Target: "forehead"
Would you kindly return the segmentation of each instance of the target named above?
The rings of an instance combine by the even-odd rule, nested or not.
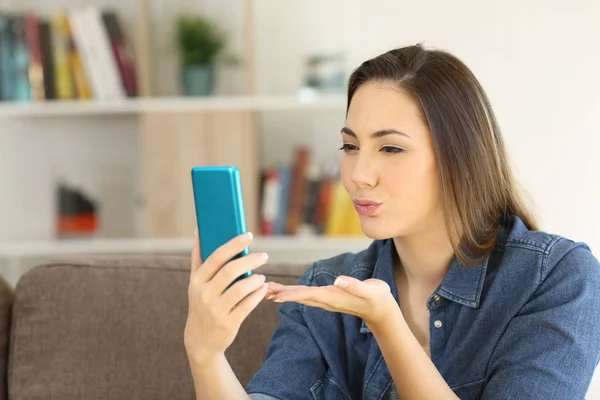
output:
[[[347,114],[346,125],[359,135],[367,135],[382,129],[396,129],[412,136],[429,135],[429,130],[422,117],[419,108],[411,97],[393,84],[388,82],[367,82],[359,87],[352,99]]]

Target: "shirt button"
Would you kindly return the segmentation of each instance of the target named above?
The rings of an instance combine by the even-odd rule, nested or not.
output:
[[[433,299],[435,300],[433,301],[437,301],[436,302],[440,300],[440,296],[436,294],[437,295],[434,295]]]
[[[436,320],[434,323],[435,328],[441,328],[442,326],[442,322],[440,320]]]

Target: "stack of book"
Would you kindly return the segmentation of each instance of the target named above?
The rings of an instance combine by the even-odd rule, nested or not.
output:
[[[9,14],[0,12],[0,100],[5,101],[24,102],[54,100],[113,100],[137,96],[137,88],[135,64],[133,55],[116,12],[95,7],[87,7],[65,11],[57,11],[48,16],[39,15],[34,12],[16,13]]]
[[[97,202],[80,188],[60,182],[57,187],[57,199],[56,232],[58,238],[69,238],[85,236],[90,236],[97,232],[99,225],[99,208]]]
[[[260,228],[262,236],[281,235],[315,235],[338,236],[363,236],[358,215],[349,196],[339,178],[339,173],[336,163],[319,166],[311,164],[309,148],[301,147],[296,150],[293,165],[284,165],[268,168],[262,173],[261,183],[260,214]]]

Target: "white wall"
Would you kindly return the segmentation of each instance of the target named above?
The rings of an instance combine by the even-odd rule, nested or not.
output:
[[[494,106],[519,177],[534,201],[544,228],[588,242],[600,256],[600,160],[597,154],[600,138],[597,129],[600,124],[600,40],[600,1],[529,1],[526,6],[518,0],[436,2],[435,6],[430,2],[338,0],[321,1],[257,0],[257,85],[262,93],[280,94],[294,92],[300,84],[303,56],[312,52],[334,52],[342,49],[347,53],[349,71],[367,58],[394,47],[421,42],[426,45],[450,50],[465,61],[480,79]],[[339,147],[339,128],[344,121],[331,120],[319,134],[315,145],[332,149]],[[305,127],[280,118],[278,130],[299,138]],[[272,121],[280,116],[269,116]],[[311,21],[309,29],[305,21]]]

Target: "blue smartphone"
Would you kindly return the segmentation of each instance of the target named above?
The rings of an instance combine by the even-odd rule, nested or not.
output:
[[[202,261],[206,260],[215,250],[233,238],[246,232],[246,225],[240,173],[236,166],[199,166],[192,168],[191,175],[200,246]],[[248,271],[233,281],[228,287],[232,285],[239,280],[252,275],[252,271]],[[248,247],[231,259],[235,259],[247,255],[250,251]]]

